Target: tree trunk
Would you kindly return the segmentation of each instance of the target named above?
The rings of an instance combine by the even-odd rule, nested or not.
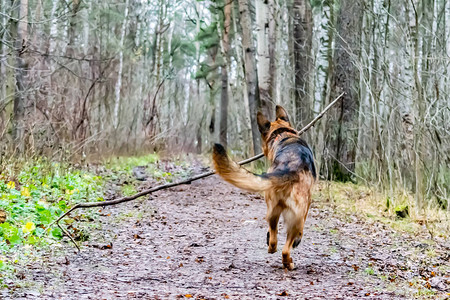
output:
[[[69,57],[73,56],[74,52],[75,43],[76,31],[76,25],[77,15],[80,8],[80,0],[73,0],[72,3],[72,11],[70,17],[69,28],[68,33],[69,39],[69,43],[67,49],[67,54]]]
[[[16,9],[16,14],[18,21],[14,21],[16,30],[15,35],[16,38],[14,43],[16,59],[16,65],[15,76],[16,80],[14,100],[13,117],[13,137],[17,151],[20,153],[24,153],[24,147],[25,143],[24,139],[25,127],[24,121],[25,111],[25,84],[24,84],[27,66],[25,59],[25,54],[27,46],[28,36],[28,0],[21,0]]]
[[[256,8],[257,40],[257,49],[258,63],[257,70],[259,93],[261,104],[263,114],[269,118],[272,118],[273,113],[272,84],[274,73],[274,58],[273,47],[274,43],[273,36],[274,21],[273,17],[269,16],[269,11],[273,10],[272,5],[274,5],[267,0],[255,0]]]
[[[293,5],[293,13],[294,17],[293,22],[293,33],[294,51],[295,85],[294,96],[298,123],[305,125],[310,118],[311,105],[309,97],[309,80],[312,64],[311,52],[312,44],[312,14],[309,0],[294,0]]]
[[[223,64],[221,67],[221,91],[220,114],[220,143],[226,147],[227,145],[227,130],[228,126],[227,122],[228,118],[228,105],[229,101],[228,88],[228,65],[229,40],[229,36],[231,21],[231,3],[229,0],[225,0],[226,3],[224,7],[224,18],[222,38],[222,50]]]
[[[335,28],[335,15],[334,0],[329,0],[327,3],[328,9],[327,36],[326,42],[327,46],[326,54],[327,66],[323,83],[322,93],[321,97],[322,101],[322,109],[330,103],[331,84],[334,71],[334,64],[333,60],[334,54],[333,44]],[[327,155],[327,151],[325,147],[326,143],[325,138],[327,129],[327,125],[329,116],[326,113],[318,126],[318,131],[316,139],[316,157],[317,167],[324,175],[327,179],[329,176],[328,167],[327,163],[329,162]]]
[[[428,60],[431,44],[431,38],[433,14],[434,0],[423,0],[415,9],[415,26],[414,48],[415,52],[414,67],[414,71],[415,85],[417,94],[416,107],[416,117],[414,121],[414,139],[415,193],[416,208],[420,211],[424,208],[424,203],[426,190],[425,189],[426,184],[425,179],[425,168],[424,164],[426,159],[425,134],[426,129],[424,128],[425,118],[425,112],[427,109],[427,104],[426,102],[428,78],[430,61]],[[421,8],[421,12],[417,11]]]
[[[245,54],[244,59],[244,65],[248,96],[248,102],[250,114],[253,146],[253,153],[255,154],[261,152],[260,143],[260,134],[257,127],[256,116],[257,110],[260,105],[257,96],[257,76],[255,54],[255,48],[253,44],[252,33],[251,18],[249,8],[248,0],[239,0],[240,18],[242,33],[242,41],[243,49]]]
[[[124,20],[122,25],[120,42],[119,47],[120,47],[119,58],[119,62],[117,80],[115,87],[115,92],[114,115],[114,122],[113,124],[115,129],[117,129],[119,124],[119,119],[120,97],[121,87],[122,81],[123,59],[123,55],[124,39],[127,25],[129,0],[126,0],[125,5]]]
[[[358,131],[359,83],[359,72],[357,67],[360,51],[360,39],[363,9],[363,1],[359,0],[342,0],[340,9],[337,20],[337,25],[336,48],[334,58],[334,66],[335,70],[334,77],[331,89],[331,99],[337,97],[340,93],[346,92],[336,114],[337,122],[331,122],[330,131],[328,138],[328,147],[333,160],[332,165],[332,171],[334,179],[345,181],[350,180],[355,167],[354,163],[356,151],[356,143],[358,135]]]

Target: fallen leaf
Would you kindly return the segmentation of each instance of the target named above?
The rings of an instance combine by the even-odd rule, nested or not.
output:
[[[289,294],[285,291],[283,291],[283,292],[278,295],[280,296],[288,296]]]
[[[192,298],[192,295],[190,294],[185,294],[185,297],[188,298]]]

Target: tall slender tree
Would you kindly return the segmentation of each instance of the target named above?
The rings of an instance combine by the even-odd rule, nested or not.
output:
[[[340,3],[340,8],[337,19],[337,24],[336,47],[334,58],[334,78],[332,82],[331,92],[332,98],[337,97],[340,93],[345,92],[343,99],[336,110],[336,120],[329,125],[328,146],[332,161],[332,172],[335,179],[342,180],[350,180],[355,167],[356,144],[358,133],[357,123],[358,119],[359,95],[359,70],[357,66],[360,55],[360,39],[363,11],[363,0],[342,0]]]
[[[273,1],[263,0],[255,0],[255,6],[257,35],[257,55],[258,59],[257,66],[257,70],[259,94],[262,111],[267,117],[271,118],[273,114],[273,94],[272,89],[275,73],[274,55],[275,55],[273,47],[275,46],[274,33],[275,35],[275,21],[273,13],[274,11],[274,5]]]
[[[225,0],[223,11],[224,18],[223,22],[222,37],[222,41],[221,45],[223,61],[221,67],[221,90],[220,113],[220,141],[225,147],[227,144],[228,116],[228,105],[229,101],[228,88],[228,75],[230,39],[231,19],[231,9],[232,5],[230,0]]]
[[[252,26],[252,22],[248,0],[239,0],[240,20],[242,31],[242,44],[245,55],[244,54],[245,75],[248,97],[248,104],[250,113],[251,127],[253,146],[253,153],[257,153],[261,152],[260,147],[260,134],[257,127],[256,114],[260,105],[257,88],[258,90],[256,55],[255,47],[253,43]]]
[[[13,22],[14,26],[11,27],[16,31],[12,33],[15,37],[15,41],[14,45],[16,58],[16,66],[15,77],[16,81],[14,99],[13,124],[13,137],[17,149],[20,153],[24,151],[24,140],[25,126],[24,122],[25,112],[25,95],[26,89],[25,84],[27,68],[28,68],[25,58],[28,45],[28,0],[20,0],[16,8],[15,20]]]
[[[312,21],[312,12],[309,0],[293,0],[293,44],[294,68],[295,76],[294,99],[296,107],[297,116],[301,123],[307,122],[310,118],[311,105],[310,94],[310,78],[312,70],[312,56],[311,52],[312,44],[312,30],[313,26]]]

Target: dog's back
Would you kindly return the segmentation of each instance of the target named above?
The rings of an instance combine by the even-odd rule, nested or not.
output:
[[[295,180],[298,174],[302,172],[306,173],[310,173],[315,180],[317,176],[314,163],[313,154],[311,150],[305,141],[299,137],[287,136],[279,141],[278,145],[274,151],[272,164],[269,170],[270,174],[276,175],[280,177],[288,175],[291,180]]]

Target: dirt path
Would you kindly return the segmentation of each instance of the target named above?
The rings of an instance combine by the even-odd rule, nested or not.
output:
[[[335,216],[331,207],[317,201],[313,204],[306,224],[305,235],[301,245],[292,252],[296,267],[294,271],[287,272],[281,268],[281,246],[276,254],[267,254],[266,238],[265,205],[263,197],[242,192],[214,176],[188,185],[154,194],[151,201],[143,200],[105,209],[101,218],[96,221],[104,227],[93,234],[80,254],[75,254],[72,245],[63,245],[67,252],[65,257],[48,256],[48,261],[36,264],[27,276],[37,286],[14,294],[14,298],[33,299],[171,299],[185,297],[213,299],[279,299],[283,298],[308,299],[350,299],[361,298],[384,299],[404,299],[402,287],[393,288],[389,280],[367,274],[366,266],[373,263],[373,269],[391,267],[400,270],[403,265],[408,265],[406,252],[414,241],[403,240],[399,242],[395,233],[378,223],[368,225],[351,216],[345,222]],[[285,238],[283,226],[278,239],[282,246]]]

